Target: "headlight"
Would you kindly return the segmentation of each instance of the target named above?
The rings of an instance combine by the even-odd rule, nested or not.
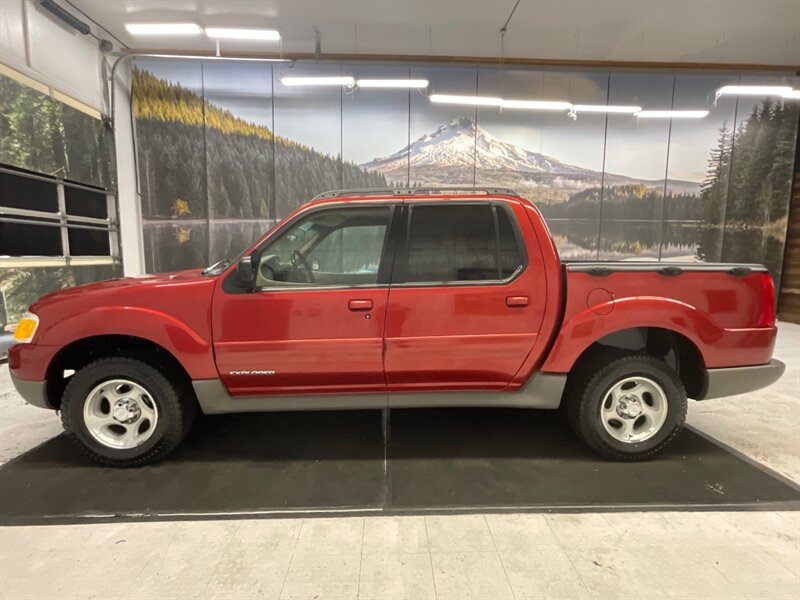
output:
[[[30,312],[26,312],[22,319],[19,322],[15,331],[14,336],[17,343],[30,343],[32,340],[39,326],[39,320],[38,316]]]

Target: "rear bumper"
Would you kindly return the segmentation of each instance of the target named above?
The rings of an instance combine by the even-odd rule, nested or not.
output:
[[[30,404],[41,408],[52,409],[47,400],[46,385],[44,381],[32,381],[21,379],[10,373],[11,379],[14,386],[22,398]]]
[[[780,378],[785,370],[785,363],[772,358],[766,365],[707,369],[707,379],[704,393],[696,400],[704,400],[724,397],[747,393],[769,386]]]

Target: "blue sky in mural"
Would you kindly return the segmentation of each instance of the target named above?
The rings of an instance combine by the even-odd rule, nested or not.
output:
[[[242,62],[208,62],[203,65],[203,89],[207,100],[218,106],[229,110],[234,114],[248,121],[272,128],[272,72],[270,64]]]
[[[393,153],[408,145],[409,94],[407,90],[387,89],[356,89],[345,92],[343,99],[343,121],[342,125],[344,158],[358,164],[366,163],[379,156],[385,156]],[[409,79],[410,68],[406,67],[388,66],[356,65],[349,71],[356,79],[381,78]],[[411,94],[420,94],[418,90],[412,90]]]
[[[566,163],[602,172],[603,164],[604,125],[605,117],[601,114],[582,114],[577,120],[572,120],[562,111],[501,110],[493,107],[481,107],[478,112],[479,125],[507,142],[543,155],[555,157]],[[488,96],[494,95],[509,99],[561,100],[584,104],[606,104],[608,73],[572,73],[523,70],[483,69],[479,72],[479,94]]]

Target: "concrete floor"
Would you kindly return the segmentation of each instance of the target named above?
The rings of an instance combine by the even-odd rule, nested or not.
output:
[[[311,598],[410,599],[655,598],[800,599],[800,512],[780,512],[682,512],[477,515],[124,523],[1,528],[0,533],[0,598]],[[771,388],[742,397],[691,404],[688,423],[800,484],[800,325],[780,324],[775,356],[787,363],[787,374]],[[25,406],[10,386],[6,367],[0,367],[0,459],[5,462],[61,431],[56,415]]]
[[[690,401],[687,423],[800,484],[800,325],[780,322],[774,356],[786,363],[787,369],[781,379],[770,387],[745,395],[702,402]]]

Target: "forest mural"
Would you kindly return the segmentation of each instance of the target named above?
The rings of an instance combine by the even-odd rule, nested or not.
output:
[[[365,70],[393,69],[405,77],[430,79],[428,91],[371,92],[357,89],[285,88],[279,81],[290,67],[239,66],[236,75],[222,80],[208,64],[139,60],[134,75],[135,116],[148,269],[158,271],[200,266],[238,253],[279,219],[323,191],[340,188],[470,185],[512,188],[538,203],[565,259],[658,260],[764,262],[777,277],[782,257],[800,103],[766,98],[715,98],[714,91],[723,84],[748,81],[744,76],[725,76],[516,71],[487,69],[337,65],[334,71],[362,76]],[[509,111],[486,107],[432,105],[428,93],[457,93],[478,88],[479,94],[512,97],[564,97],[572,102],[638,104],[654,107],[707,108],[712,114],[698,123],[643,122],[630,115],[578,115]],[[291,74],[318,74],[332,67],[296,65]],[[780,78],[784,84],[797,85],[796,78]]]
[[[158,78],[146,70],[136,68],[133,91],[143,211],[146,220],[145,241],[148,268],[157,271],[200,266],[238,253],[249,243],[264,233],[276,221],[276,205],[282,216],[324,190],[341,188],[343,176],[355,187],[386,187],[384,176],[367,172],[337,156],[328,155],[296,141],[273,134],[269,128],[246,120],[203,99],[201,95],[178,84]],[[273,168],[284,174],[276,183]]]

